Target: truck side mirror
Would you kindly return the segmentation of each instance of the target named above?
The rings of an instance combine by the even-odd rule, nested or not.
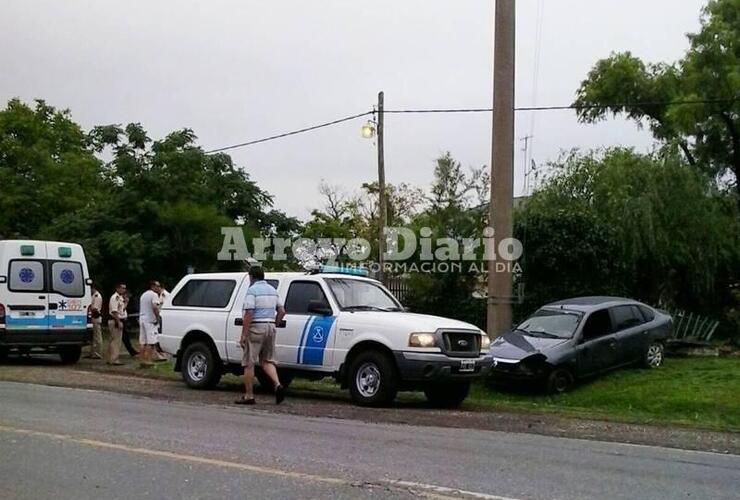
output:
[[[325,316],[330,316],[334,313],[331,308],[326,302],[319,300],[310,300],[308,304],[308,312],[314,314]]]

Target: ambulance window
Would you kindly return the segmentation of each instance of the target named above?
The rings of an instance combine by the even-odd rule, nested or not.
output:
[[[300,281],[291,283],[285,302],[285,309],[287,313],[298,314],[309,314],[308,309],[309,302],[314,300],[323,302],[327,308],[330,307],[327,299],[320,285],[315,282],[307,282]]]
[[[10,291],[21,292],[40,292],[44,291],[44,266],[42,262],[37,260],[14,260],[10,262],[9,271],[9,282],[8,287]]]
[[[67,297],[84,297],[85,286],[82,267],[79,262],[58,261],[51,264],[52,292],[61,294]]]
[[[187,282],[173,299],[172,304],[174,306],[213,308],[222,308],[227,307],[236,284],[234,280],[196,280],[198,279]]]

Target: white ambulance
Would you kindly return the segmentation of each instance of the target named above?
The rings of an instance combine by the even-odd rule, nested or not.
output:
[[[326,377],[333,377],[345,388],[349,388],[353,400],[360,405],[376,406],[389,404],[400,390],[423,390],[434,405],[449,407],[459,405],[467,396],[471,381],[484,376],[492,365],[488,336],[474,325],[451,319],[406,312],[397,299],[379,282],[341,269],[324,269],[324,273],[266,273],[266,281],[276,288],[285,305],[286,315],[283,324],[277,325],[276,350],[275,354],[282,382],[286,386],[295,375],[317,380]],[[175,357],[175,371],[181,371],[184,381],[192,388],[210,388],[216,385],[224,373],[241,374],[242,350],[239,343],[242,325],[242,307],[249,280],[247,273],[218,273],[188,275],[175,287],[162,308],[162,332],[159,339],[160,346]],[[264,380],[264,376],[258,372],[258,379]]]
[[[0,359],[12,351],[27,353],[38,350],[57,352],[64,363],[74,363],[79,360],[82,346],[89,342],[92,328],[88,312],[91,301],[91,283],[83,249],[79,244],[45,241],[23,240],[0,240]]]

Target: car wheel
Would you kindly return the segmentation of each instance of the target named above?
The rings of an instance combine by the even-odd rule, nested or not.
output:
[[[435,384],[425,387],[424,392],[428,401],[434,406],[440,408],[454,408],[459,407],[468,395],[470,387],[470,382],[456,382],[452,383]]]
[[[182,361],[181,370],[183,379],[188,386],[195,389],[207,389],[215,387],[218,383],[222,375],[217,361],[217,356],[213,351],[209,345],[203,342],[196,342],[189,345],[185,350],[182,356]]]
[[[74,364],[78,362],[81,356],[81,352],[82,350],[80,346],[76,346],[72,347],[68,347],[60,348],[59,353],[60,358],[63,364]]]
[[[555,368],[549,375],[547,379],[547,388],[548,392],[555,394],[563,393],[570,389],[574,382],[574,378],[570,370],[563,368]]]
[[[652,342],[648,347],[645,353],[643,360],[643,366],[647,368],[657,368],[662,364],[664,356],[664,347],[662,343],[658,342]]]
[[[377,351],[367,351],[359,354],[352,360],[349,371],[349,385],[351,397],[355,403],[361,406],[384,406],[389,404],[396,398],[398,382],[394,362],[388,355]]]

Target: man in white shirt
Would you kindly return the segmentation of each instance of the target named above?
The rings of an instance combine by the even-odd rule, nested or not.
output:
[[[140,298],[139,319],[140,332],[139,341],[142,347],[140,355],[140,367],[145,368],[152,366],[152,358],[157,339],[159,323],[159,294],[161,290],[161,284],[157,281],[150,281],[148,290],[142,294]]]

